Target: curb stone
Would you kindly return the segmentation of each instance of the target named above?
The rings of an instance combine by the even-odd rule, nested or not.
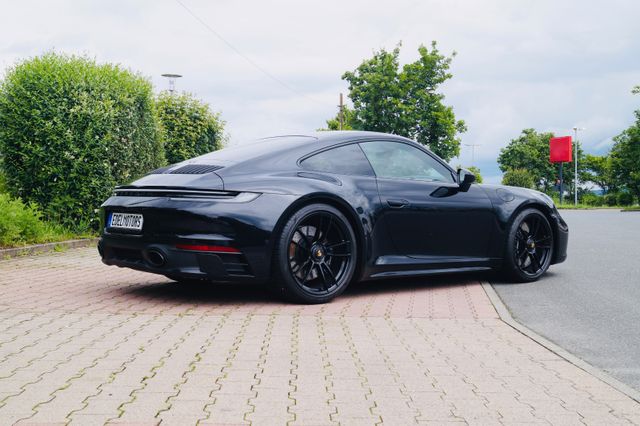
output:
[[[31,245],[13,248],[0,249],[0,261],[21,256],[27,256],[48,253],[59,250],[64,250],[74,248],[78,248],[89,247],[98,243],[99,238],[90,238],[86,239],[69,240],[65,241],[41,244]]]
[[[510,312],[490,283],[482,280],[481,284],[487,295],[497,312],[501,320],[522,334],[579,368],[622,393],[640,404],[640,392],[623,383],[604,372],[572,354],[559,346],[518,322],[512,317]]]

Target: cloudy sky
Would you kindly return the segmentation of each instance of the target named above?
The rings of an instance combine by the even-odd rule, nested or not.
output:
[[[339,93],[348,91],[340,76],[380,48],[392,49],[400,39],[403,44],[401,62],[414,61],[418,45],[436,40],[443,53],[458,52],[452,66],[454,77],[442,89],[458,117],[466,120],[469,130],[461,136],[464,144],[476,144],[475,161],[488,182],[499,182],[500,173],[495,160],[500,148],[527,127],[569,135],[574,125],[586,128],[580,138],[588,152],[605,153],[613,137],[633,122],[633,110],[640,108],[640,96],[630,94],[632,86],[640,84],[640,2],[632,0],[587,1],[457,0],[328,0],[312,2],[300,0],[259,1],[255,0],[45,1],[4,2],[0,19],[0,75],[16,61],[51,50],[88,55],[102,62],[116,62],[151,78],[157,90],[168,88],[160,73],[172,72],[185,75],[177,83],[178,89],[189,91],[208,102],[225,119],[232,144],[267,135],[310,131],[324,125],[324,120],[335,114]],[[471,148],[463,145],[461,157],[451,164],[471,165]]]

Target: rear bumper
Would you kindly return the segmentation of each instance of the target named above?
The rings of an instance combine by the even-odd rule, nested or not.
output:
[[[113,196],[104,203],[101,210],[102,232],[98,247],[103,263],[177,278],[202,279],[219,282],[236,282],[241,281],[266,282],[270,275],[272,233],[281,215],[292,200],[289,196],[263,194],[249,202],[227,202],[219,200],[197,199],[181,199],[156,197]],[[135,213],[144,215],[143,232],[118,231],[105,226],[105,220],[111,212]]]
[[[180,249],[175,246],[181,243],[192,244],[194,240],[152,241],[147,241],[136,236],[111,234],[106,231],[99,240],[98,247],[103,263],[153,273],[165,275],[177,278],[204,279],[221,282],[240,281],[261,281],[267,272],[261,270],[259,264],[250,265],[245,253],[207,252]],[[230,241],[212,240],[198,240],[198,244],[214,245],[227,244]],[[261,257],[265,256],[264,252]]]

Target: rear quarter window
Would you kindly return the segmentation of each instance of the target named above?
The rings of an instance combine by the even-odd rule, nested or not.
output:
[[[373,170],[359,145],[354,143],[333,148],[321,152],[305,159],[301,162],[301,166],[305,169],[313,171],[324,172],[336,174],[366,176],[374,176]]]

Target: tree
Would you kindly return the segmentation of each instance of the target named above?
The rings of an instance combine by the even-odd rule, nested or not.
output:
[[[98,64],[90,58],[47,53],[24,61],[9,69],[0,87],[0,148],[7,189],[15,197],[19,197],[27,203],[35,202],[43,208],[46,216],[74,228],[84,228],[97,225],[96,209],[111,193],[115,185],[125,183],[165,163],[155,115],[152,85],[146,78],[113,64]]]
[[[612,158],[608,155],[600,156],[587,154],[582,161],[580,177],[580,182],[591,182],[602,188],[604,193],[607,193],[611,191],[616,191],[617,187],[617,181],[613,174],[612,165]]]
[[[636,122],[620,134],[614,138],[614,144],[611,151],[612,174],[626,189],[640,199],[640,110],[635,111]],[[633,90],[633,93],[640,93],[640,86],[636,86]]]
[[[212,113],[206,103],[200,101],[188,93],[174,94],[167,92],[163,92],[158,95],[156,104],[158,115],[164,134],[166,160],[171,164],[180,162],[187,159],[213,151],[220,148],[224,140],[224,122],[220,118],[219,113]]]
[[[500,150],[498,161],[500,169],[504,172],[514,169],[524,169],[528,171],[533,179],[535,188],[548,193],[554,186],[556,181],[559,177],[559,165],[549,162],[549,139],[555,135],[549,132],[537,132],[533,129],[524,129],[519,137],[514,139],[505,147]],[[574,175],[573,167],[565,165],[563,171],[563,179],[565,184],[565,188],[569,189]],[[583,166],[582,163],[584,156],[580,148],[578,154],[580,170]]]
[[[504,185],[514,186],[533,189],[534,187],[534,179],[532,174],[526,169],[510,169],[505,172],[503,176],[502,183]]]
[[[443,104],[444,95],[438,92],[439,86],[452,77],[449,68],[454,54],[450,57],[442,55],[437,49],[436,42],[432,42],[430,49],[424,46],[418,48],[419,58],[415,62],[405,65],[400,69],[399,61],[400,45],[390,52],[383,49],[374,53],[373,57],[362,62],[355,70],[344,73],[342,79],[349,83],[349,96],[353,104],[353,117],[349,123],[351,128],[397,134],[411,138],[428,147],[435,153],[447,161],[459,154],[460,141],[457,134],[466,131],[464,121],[456,119],[452,107]]]
[[[343,121],[342,130],[362,130],[357,128],[357,124],[355,121],[355,111],[346,106],[343,106]],[[340,130],[340,112],[339,110],[334,118],[326,120],[327,127],[319,129],[317,130],[323,131],[330,130],[334,131],[336,130]]]
[[[476,166],[471,166],[467,168],[469,169],[468,170],[475,175],[476,179],[476,183],[480,184],[483,183],[483,180],[480,169]]]

